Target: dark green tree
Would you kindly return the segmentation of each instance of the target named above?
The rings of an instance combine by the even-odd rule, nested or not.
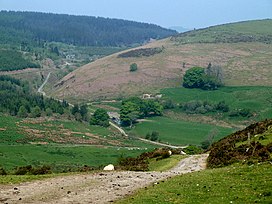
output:
[[[138,70],[138,65],[135,63],[134,63],[130,65],[130,72],[134,72]]]
[[[35,107],[31,109],[31,116],[34,118],[42,116],[41,115],[41,110],[39,106],[35,106]]]
[[[26,107],[25,109],[25,106],[20,106],[18,113],[17,112],[18,117],[25,118],[29,115],[28,114]]]
[[[186,88],[200,88],[206,90],[214,90],[223,85],[222,80],[222,69],[219,68],[221,67],[212,67],[212,65],[210,63],[209,65],[206,69],[199,67],[194,67],[186,71],[186,72],[183,78],[183,86]]]
[[[46,108],[46,112],[45,110],[47,116],[52,116],[53,114],[53,112],[51,108]]]
[[[81,105],[80,108],[79,112],[82,118],[82,120],[87,121],[88,119],[88,112],[87,105]]]
[[[157,141],[159,138],[159,132],[155,131],[152,131],[150,138],[151,141]]]
[[[204,68],[198,67],[194,67],[188,70],[187,70],[183,78],[183,86],[186,88],[201,88],[203,85],[203,78],[205,75],[205,73]]]
[[[110,119],[109,115],[108,115],[106,110],[100,108],[96,110],[92,116],[90,120],[90,125],[97,125],[105,127],[108,127],[109,125],[109,119]]]
[[[122,125],[126,126],[130,126],[131,127],[133,123],[137,122],[136,121],[140,116],[140,109],[139,104],[133,103],[132,101],[128,101],[124,103],[123,102],[120,112],[120,119],[122,123]]]
[[[77,104],[75,104],[73,108],[71,110],[72,115],[74,115],[79,112],[79,105]]]

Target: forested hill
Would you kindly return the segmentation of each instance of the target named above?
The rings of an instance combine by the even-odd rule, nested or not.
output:
[[[136,43],[142,43],[149,40],[150,38],[157,39],[164,38],[176,34],[176,31],[166,29],[156,25],[131,21],[98,17],[81,16],[77,16],[61,14],[56,14],[31,12],[0,11],[0,44],[16,44],[24,42],[36,41],[37,42],[46,41],[53,42],[51,41],[84,46],[113,46],[132,45]]]

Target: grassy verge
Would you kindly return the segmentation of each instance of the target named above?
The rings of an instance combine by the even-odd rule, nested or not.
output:
[[[150,158],[148,167],[150,171],[166,171],[171,169],[177,165],[185,156],[181,155],[172,155],[171,157],[164,159],[156,161],[156,158],[151,159]]]
[[[139,190],[137,193],[121,201],[117,202],[119,204],[125,204],[127,203],[132,204],[148,203],[152,204],[181,203],[257,203],[272,203],[272,192],[271,188],[272,184],[272,164],[264,164],[248,166],[247,165],[241,166],[237,164],[232,166],[218,169],[211,169],[175,177],[165,182],[161,182],[157,185],[150,186],[146,189]]]
[[[18,176],[16,175],[12,175],[0,176],[0,184],[6,185],[7,184],[15,184],[19,183],[28,182],[35,180],[40,180],[50,178],[61,176],[70,175],[71,173],[69,174],[55,174],[37,175],[22,175]]]

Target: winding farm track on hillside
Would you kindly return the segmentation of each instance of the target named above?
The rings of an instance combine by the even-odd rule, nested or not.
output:
[[[146,143],[150,143],[156,145],[167,147],[175,149],[182,149],[188,147],[186,146],[176,146],[162,143],[154,141],[152,141],[142,138],[138,137],[136,138]],[[46,96],[46,94],[43,90],[44,85],[45,86],[49,79],[51,74],[51,72],[49,72],[46,78],[40,87],[39,87],[37,92],[43,95],[44,96]],[[111,126],[112,126],[118,130],[121,134],[127,137],[128,137],[127,133],[120,127],[112,122],[109,122]],[[68,103],[72,108],[75,105]],[[181,152],[184,154],[186,154],[183,151]],[[62,102],[62,100],[58,100],[61,102]]]
[[[134,137],[137,139],[143,141],[143,142],[152,144],[160,146],[167,147],[175,149],[183,149],[187,147],[188,146],[176,146],[162,143],[154,141],[149,140],[142,138],[138,137]],[[129,137],[129,135],[120,127],[112,122],[109,122],[111,126],[112,126],[117,129],[118,129],[119,132],[123,135],[127,137]],[[182,151],[181,150],[182,154],[186,154],[186,153]]]
[[[48,81],[51,74],[51,72],[49,72],[45,80],[42,84],[38,89],[38,93],[41,93],[44,97],[46,94],[43,90],[43,88],[46,84]]]
[[[202,155],[197,155],[191,156],[180,161],[180,163],[173,169],[166,172],[134,172],[128,171],[100,172],[96,173],[75,175],[53,178],[44,180],[24,183],[17,185],[0,185],[0,203],[38,203],[65,204],[69,203],[78,204],[92,203],[99,204],[112,202],[132,193],[136,190],[152,184],[155,185],[160,181],[167,179],[180,174],[189,173],[202,170],[206,168],[206,160],[208,156],[206,153]]]

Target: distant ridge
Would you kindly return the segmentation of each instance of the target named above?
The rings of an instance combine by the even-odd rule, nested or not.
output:
[[[78,16],[62,14],[58,14],[34,12],[26,12],[0,11],[0,44],[17,44],[23,42],[41,41],[58,42],[83,46],[130,46],[136,44],[140,44],[148,41],[151,39],[161,39],[177,33],[176,31],[163,28],[157,25],[124,20],[98,17],[84,16]]]
[[[265,19],[263,20],[255,20],[231,23],[214,26],[209,26],[211,27],[192,30],[176,35],[172,39],[180,43],[186,44],[187,43],[226,43],[249,42],[260,42],[268,44],[272,44],[272,30],[270,26],[272,25],[272,19]]]
[[[181,26],[172,26],[170,27],[169,28],[169,29],[174,30],[180,33],[186,32],[191,30],[193,30],[189,28],[185,28]]]

